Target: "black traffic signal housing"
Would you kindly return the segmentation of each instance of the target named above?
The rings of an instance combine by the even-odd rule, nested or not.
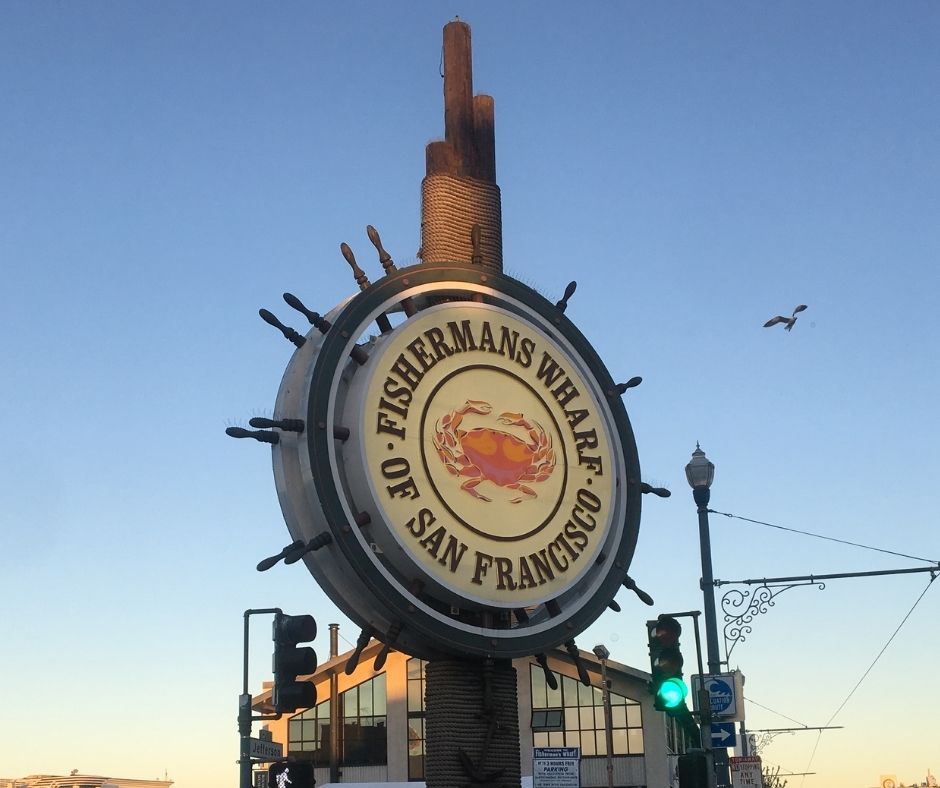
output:
[[[277,713],[292,712],[299,708],[309,708],[315,706],[317,697],[315,685],[309,681],[298,681],[298,676],[313,674],[317,667],[317,659],[314,649],[308,646],[298,646],[298,644],[311,641],[316,637],[317,627],[314,618],[309,615],[300,615],[292,616],[276,612],[273,627],[273,637],[274,645],[273,662],[274,684],[272,697],[274,708]]]
[[[647,622],[651,671],[650,692],[655,696],[654,708],[675,717],[684,716],[689,713],[685,701],[688,694],[688,688],[682,677],[683,658],[680,651],[679,637],[681,633],[681,626],[677,620],[671,616],[661,615],[655,620]]]
[[[273,764],[268,768],[268,788],[307,788],[314,788],[315,784],[314,775],[314,768],[311,762],[287,759]]]
[[[679,788],[715,788],[716,783],[713,756],[711,752],[703,749],[691,749],[678,757],[678,774]]]

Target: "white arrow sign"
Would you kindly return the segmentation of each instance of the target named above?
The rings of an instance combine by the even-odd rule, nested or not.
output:
[[[710,737],[712,748],[724,748],[736,746],[736,734],[734,722],[720,722],[711,724]]]

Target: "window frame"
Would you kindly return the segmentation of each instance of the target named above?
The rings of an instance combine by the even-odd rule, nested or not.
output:
[[[427,661],[413,656],[406,661],[406,682],[407,735],[406,746],[407,776],[409,782],[425,781],[426,733],[425,723],[426,717],[426,702],[425,698]],[[416,708],[412,701],[413,690],[416,686],[418,703]],[[412,755],[411,751],[413,746],[421,751]],[[420,769],[413,767],[420,762]],[[415,728],[418,735],[413,735]]]
[[[533,718],[531,727],[533,747],[576,746],[580,748],[582,758],[606,757],[607,742],[602,688],[594,685],[584,686],[575,678],[552,671],[557,683],[557,689],[553,690],[547,685],[542,667],[530,662],[530,693]],[[645,756],[642,704],[632,698],[610,691],[612,729],[614,744],[613,757]],[[562,725],[557,728],[537,728],[534,723],[536,711],[562,711]]]
[[[339,693],[340,719],[339,764],[344,767],[388,765],[388,728],[387,683],[386,673],[382,672]],[[369,743],[365,731],[379,728],[383,731],[381,751],[374,754],[368,751]],[[350,729],[358,731],[360,735],[354,740],[357,747],[353,755],[350,751]],[[368,709],[369,713],[363,713],[363,691],[368,685],[370,694]],[[355,716],[346,714],[353,694],[355,692]],[[379,707],[377,689],[381,683],[381,714],[375,713]],[[376,735],[371,737],[374,743],[381,738]],[[370,720],[369,724],[363,724],[363,720]]]

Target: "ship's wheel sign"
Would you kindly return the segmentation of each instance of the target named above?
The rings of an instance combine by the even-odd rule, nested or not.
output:
[[[619,391],[591,346],[557,306],[515,279],[470,265],[420,265],[390,273],[326,315],[294,354],[282,382],[275,408],[275,419],[303,420],[304,432],[283,432],[272,450],[281,507],[293,539],[307,543],[316,538],[326,545],[303,556],[308,567],[339,608],[360,625],[410,654],[516,657],[540,652],[569,640],[598,618],[621,586],[633,555],[639,525],[640,474],[634,439]]]

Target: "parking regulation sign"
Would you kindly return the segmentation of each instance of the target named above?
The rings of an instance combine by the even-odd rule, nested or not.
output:
[[[580,788],[580,747],[561,747],[559,748],[534,748],[533,759],[533,788]]]
[[[733,788],[760,788],[763,784],[761,759],[757,756],[744,756],[742,757],[733,757],[729,759],[732,783]]]

